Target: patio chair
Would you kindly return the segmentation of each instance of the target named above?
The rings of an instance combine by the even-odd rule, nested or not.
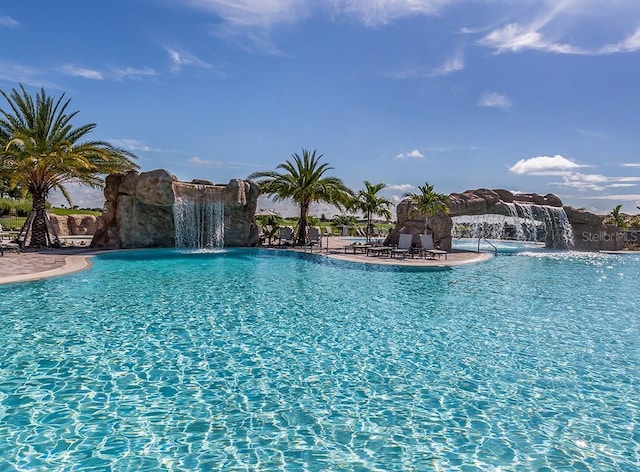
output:
[[[279,229],[278,246],[292,246],[294,242],[293,239],[293,229],[288,226],[280,227]]]
[[[447,252],[436,248],[434,243],[432,234],[425,234],[420,236],[421,244],[420,250],[421,254],[423,254],[425,258],[428,256],[432,259],[435,259],[436,254],[440,258],[444,254],[447,260]]]
[[[314,245],[318,245],[318,246],[322,247],[322,234],[319,228],[315,227],[310,227],[307,236],[307,240],[305,244],[305,248],[308,247],[312,250]]]
[[[412,234],[400,234],[398,244],[395,248],[391,249],[390,253],[391,257],[401,257],[405,258],[411,251],[413,236]]]

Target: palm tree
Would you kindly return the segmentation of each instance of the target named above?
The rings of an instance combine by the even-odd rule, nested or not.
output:
[[[65,185],[69,183],[76,183],[96,188],[103,184],[103,175],[138,168],[130,159],[136,157],[131,153],[102,141],[80,141],[97,126],[91,123],[74,128],[71,122],[78,112],[66,112],[70,102],[63,94],[56,100],[41,89],[34,98],[28,94],[20,83],[20,90],[12,89],[11,93],[0,92],[8,103],[10,110],[0,109],[0,177],[8,178],[11,185],[23,185],[32,197],[32,210],[20,234],[27,246],[41,247],[51,245],[48,220],[45,210],[47,198],[51,190],[59,189],[72,207],[72,202]]]
[[[324,202],[335,205],[339,208],[346,206],[352,197],[353,193],[339,178],[325,176],[326,171],[334,169],[325,163],[320,164],[321,154],[317,155],[315,150],[311,153],[303,147],[301,156],[295,152],[292,156],[293,161],[287,160],[276,167],[284,172],[272,171],[256,172],[250,175],[248,179],[259,179],[258,184],[261,192],[272,197],[276,201],[290,199],[300,207],[300,216],[296,244],[304,244],[306,240],[307,221],[310,204],[314,202]]]
[[[610,215],[613,219],[616,226],[621,229],[626,229],[627,224],[624,217],[621,213],[622,206],[623,205],[619,204],[611,211]]]
[[[404,194],[405,197],[409,197],[414,202],[416,210],[421,214],[425,214],[425,234],[428,227],[428,223],[429,217],[441,213],[448,213],[449,211],[448,204],[450,199],[448,195],[436,192],[433,185],[425,181],[425,184],[418,187],[419,193],[414,193],[408,192]]]
[[[365,188],[360,190],[356,195],[351,203],[351,207],[356,210],[360,211],[365,214],[367,223],[366,230],[367,243],[371,240],[372,222],[372,216],[380,216],[386,218],[387,220],[391,218],[391,213],[390,211],[391,201],[384,197],[377,194],[387,186],[384,183],[372,184],[368,181],[364,181]]]

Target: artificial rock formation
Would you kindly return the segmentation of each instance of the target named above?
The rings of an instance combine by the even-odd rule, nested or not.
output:
[[[175,247],[175,229],[173,209],[177,191],[181,193],[192,191],[197,187],[208,187],[224,201],[225,246],[255,246],[258,240],[258,231],[254,218],[259,189],[254,182],[234,179],[226,185],[214,185],[210,182],[200,180],[190,183],[181,182],[166,170],[160,169],[146,172],[131,171],[125,174],[112,174],[107,177],[104,193],[106,199],[101,227],[95,233],[91,247],[104,249],[166,247]]]
[[[80,214],[64,215],[48,214],[51,225],[55,232],[59,236],[89,236],[95,233],[99,225],[100,218],[93,215]]]
[[[432,232],[434,239],[442,249],[451,249],[452,216],[498,214],[506,216],[512,216],[507,204],[516,203],[563,208],[572,227],[574,235],[574,249],[591,251],[620,249],[621,244],[611,235],[614,230],[603,225],[602,218],[585,210],[564,206],[560,198],[553,194],[540,195],[535,193],[525,194],[515,194],[506,190],[476,189],[450,195],[449,210],[448,214],[439,214],[425,219],[426,215],[417,213],[413,202],[409,199],[403,200],[397,207],[397,223],[385,242],[387,244],[397,244],[400,233],[413,233],[415,245],[419,242],[419,234],[425,234],[425,221],[427,221],[426,232]]]
[[[432,233],[435,244],[442,249],[447,250],[451,249],[452,238],[451,240],[452,221],[450,216],[443,214],[432,215],[428,216],[423,213],[418,212],[414,203],[409,199],[405,199],[398,204],[396,209],[397,219],[396,227],[390,232],[384,243],[386,245],[397,245],[400,234],[413,234],[413,246],[419,246],[420,242],[419,234],[425,234],[425,221],[427,225],[426,233]]]

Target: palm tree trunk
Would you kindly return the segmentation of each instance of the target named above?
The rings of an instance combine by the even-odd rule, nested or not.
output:
[[[45,209],[46,201],[46,195],[38,192],[36,193],[32,193],[32,212],[34,213],[34,217],[32,221],[31,236],[30,247],[48,247],[48,230],[46,220],[47,217]]]
[[[297,243],[299,245],[304,245],[306,241],[307,231],[307,218],[310,204],[308,202],[304,202],[300,204],[300,215],[298,232]]]

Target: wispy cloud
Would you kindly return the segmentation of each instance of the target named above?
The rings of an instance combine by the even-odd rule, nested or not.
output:
[[[214,161],[203,159],[197,156],[195,156],[186,161],[192,164],[201,165],[210,165],[214,164]]]
[[[458,52],[433,71],[430,76],[446,76],[450,74],[464,69],[464,57],[462,52]]]
[[[406,158],[415,159],[420,159],[424,158],[424,156],[419,150],[415,149],[408,152],[403,152],[395,156],[396,159],[402,159]]]
[[[58,89],[62,88],[58,85],[51,82],[50,73],[41,69],[0,60],[0,80],[4,80],[13,83],[20,83],[31,86],[38,87],[45,87]]]
[[[585,54],[585,51],[568,44],[556,43],[548,40],[538,31],[536,26],[530,25],[525,26],[520,24],[514,23],[493,31],[478,41],[478,44],[493,48],[499,53],[510,51],[517,52],[528,49],[549,52],[568,54]]]
[[[432,146],[428,148],[427,147],[427,151],[432,152],[447,152],[468,151],[476,151],[481,148],[474,146]]]
[[[541,2],[537,12],[529,17],[521,17],[516,21],[496,27],[479,40],[477,44],[494,49],[498,53],[532,50],[550,53],[582,55],[599,55],[634,52],[640,50],[640,30],[637,26],[637,3],[631,1],[609,2],[604,3],[596,0],[557,0],[553,1]],[[617,33],[624,30],[620,26],[625,21],[636,21],[636,28],[632,34],[620,40],[599,46],[577,44],[577,38],[594,36],[581,34],[581,29],[588,26],[590,31]]]
[[[257,164],[244,162],[232,161],[227,161],[208,159],[204,159],[198,156],[195,156],[187,160],[187,162],[194,165],[203,166],[228,167],[226,168],[254,168],[258,166]]]
[[[562,176],[562,181],[554,182],[550,182],[551,185],[575,189],[581,191],[596,191],[600,192],[610,188],[624,188],[637,186],[640,181],[640,177],[623,177],[607,176],[600,174],[586,174],[580,173],[568,172]]]
[[[0,16],[0,27],[16,27],[20,26],[20,23],[16,20],[12,18],[9,16]]]
[[[386,188],[390,190],[400,191],[405,192],[407,192],[414,189],[415,187],[414,185],[410,184],[394,184],[392,185],[388,185]]]
[[[140,140],[128,138],[116,139],[110,139],[109,142],[114,145],[123,148],[127,149],[131,151],[155,152],[178,152],[170,150],[158,148],[154,148],[148,145]]]
[[[113,72],[114,77],[118,80],[127,79],[139,79],[145,77],[154,76],[158,73],[153,69],[148,67],[140,68],[126,67],[124,68],[114,69]]]
[[[189,67],[207,69],[211,69],[212,65],[202,60],[196,56],[186,51],[177,49],[172,47],[165,47],[172,64],[172,70],[177,73],[185,67]]]
[[[85,78],[95,80],[104,80],[104,73],[100,71],[83,67],[78,66],[71,64],[65,64],[59,68],[60,72],[66,75]]]
[[[187,0],[190,6],[210,13],[217,21],[211,28],[211,34],[232,42],[245,49],[256,49],[267,54],[282,54],[276,45],[271,41],[270,36],[276,25],[298,23],[314,15],[323,15],[333,18],[343,17],[357,20],[367,26],[374,27],[387,24],[400,18],[417,15],[437,15],[447,6],[459,0],[333,0],[322,2],[315,0],[220,0]]]
[[[577,129],[576,130],[577,133],[588,137],[591,137],[599,139],[607,139],[607,137],[605,134],[595,131],[591,130]]]
[[[596,200],[603,200],[626,201],[640,201],[640,194],[618,194],[616,195],[608,195],[585,197]]]
[[[621,165],[624,167],[640,167],[640,163],[622,163]]]
[[[608,45],[606,45],[600,49],[597,53],[602,54],[629,53],[634,52],[640,50],[640,28],[637,28],[634,33],[620,42]]]
[[[334,11],[338,14],[358,18],[365,24],[371,26],[376,26],[386,24],[401,18],[416,15],[438,15],[447,5],[455,3],[455,0],[378,0],[374,1],[368,0],[333,0]]]
[[[552,157],[546,156],[539,156],[526,159],[522,159],[508,169],[515,174],[526,175],[558,175],[563,172],[571,171],[575,169],[588,166],[576,163],[560,155],[556,155]]]
[[[496,108],[500,109],[507,110],[511,108],[512,104],[511,100],[505,95],[494,91],[486,91],[480,98],[477,104],[481,107]]]

